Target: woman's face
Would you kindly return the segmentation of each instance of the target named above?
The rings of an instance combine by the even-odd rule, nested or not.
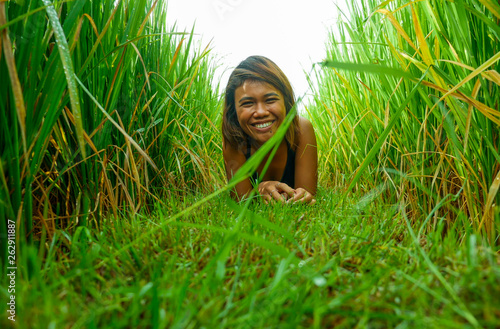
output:
[[[271,85],[265,82],[248,80],[235,90],[235,106],[239,124],[245,133],[261,145],[272,137],[286,116],[286,112],[283,95]]]

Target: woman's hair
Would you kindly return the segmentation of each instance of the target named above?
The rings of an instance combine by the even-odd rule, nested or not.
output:
[[[292,87],[288,79],[279,67],[273,62],[267,58],[262,56],[251,56],[240,63],[231,74],[226,87],[222,123],[222,132],[224,141],[236,149],[245,145],[247,136],[242,129],[239,123],[236,111],[235,102],[235,90],[240,87],[248,80],[268,83],[283,95],[286,112],[287,115],[295,103],[295,99]],[[295,149],[298,143],[299,129],[299,120],[297,114],[288,129],[285,138],[291,147]]]

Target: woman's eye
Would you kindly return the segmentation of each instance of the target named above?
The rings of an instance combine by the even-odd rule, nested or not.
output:
[[[248,107],[252,105],[252,102],[245,102],[241,104],[241,106],[246,107]]]

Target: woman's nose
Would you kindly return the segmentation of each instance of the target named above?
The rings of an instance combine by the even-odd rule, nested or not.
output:
[[[268,111],[265,105],[265,104],[259,102],[259,103],[256,104],[256,109],[254,115],[258,117],[266,116],[268,115]]]

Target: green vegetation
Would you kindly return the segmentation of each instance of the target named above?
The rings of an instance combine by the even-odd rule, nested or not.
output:
[[[498,72],[500,27],[500,8],[496,1],[383,1],[365,0],[351,3],[352,20],[347,24],[338,25],[341,31],[331,37],[325,69],[318,70],[320,84],[309,112],[318,131],[324,161],[320,173],[335,186],[347,186],[348,190],[373,191],[391,202],[401,203],[415,223],[420,223],[432,212],[432,217],[427,224],[427,229],[432,232],[441,218],[445,218],[448,227],[459,221],[455,227],[461,234],[471,226],[488,238],[490,243],[497,244],[500,220],[499,195],[500,180],[499,125],[500,76]]]
[[[389,328],[399,327],[416,328],[499,327],[500,296],[497,292],[500,275],[498,257],[490,247],[482,247],[478,235],[467,234],[463,245],[457,246],[457,235],[452,233],[443,238],[444,219],[433,234],[422,235],[418,226],[410,232],[407,220],[397,207],[377,203],[349,202],[342,211],[340,194],[322,190],[319,194],[320,207],[296,207],[266,206],[259,202],[252,204],[243,216],[241,206],[228,204],[227,197],[217,197],[197,208],[196,212],[172,222],[171,218],[198,199],[194,196],[168,199],[168,207],[160,206],[152,216],[135,215],[127,220],[111,218],[105,221],[102,232],[95,232],[81,226],[72,237],[58,232],[47,251],[47,261],[41,262],[35,248],[26,252],[23,277],[30,278],[30,284],[22,285],[18,297],[21,307],[19,314],[28,314],[20,328],[70,327],[75,328],[199,328],[330,327],[351,328],[356,327]],[[131,242],[133,248],[125,248]]]
[[[2,148],[1,177],[2,181],[0,213],[5,217],[22,220],[21,234],[31,237],[45,230],[49,233],[57,228],[70,229],[78,224],[85,226],[88,220],[98,226],[103,216],[123,210],[135,212],[170,193],[187,190],[201,190],[200,186],[221,186],[221,162],[213,162],[220,152],[219,135],[215,126],[219,101],[211,86],[214,66],[207,50],[194,49],[192,34],[165,30],[166,4],[158,1],[117,1],[93,2],[79,0],[57,4],[56,9],[45,0],[46,7],[40,7],[38,0],[22,3],[8,2],[8,16],[15,18],[8,26],[16,59],[1,60],[0,75],[20,82],[12,88],[2,88],[0,96],[2,134],[0,141]],[[17,72],[7,71],[6,65],[17,68]]]
[[[499,189],[500,185],[499,128],[499,36],[500,4],[493,0],[362,1],[351,8],[351,21],[341,25],[340,37],[333,35],[325,64],[316,67],[319,86],[306,112],[316,127],[320,156],[320,189],[315,207],[265,205],[257,199],[237,204],[226,193],[238,180],[249,175],[283,136],[290,116],[274,136],[226,185],[221,155],[220,98],[213,90],[214,58],[209,48],[193,43],[193,33],[165,29],[167,4],[159,1],[24,1],[0,2],[0,74],[4,88],[0,88],[0,217],[17,222],[16,324],[18,328],[231,328],[268,327],[413,328],[500,327]],[[2,273],[0,291],[2,305],[12,295],[7,288],[8,225],[0,221]],[[14,326],[3,310],[0,328]]]

